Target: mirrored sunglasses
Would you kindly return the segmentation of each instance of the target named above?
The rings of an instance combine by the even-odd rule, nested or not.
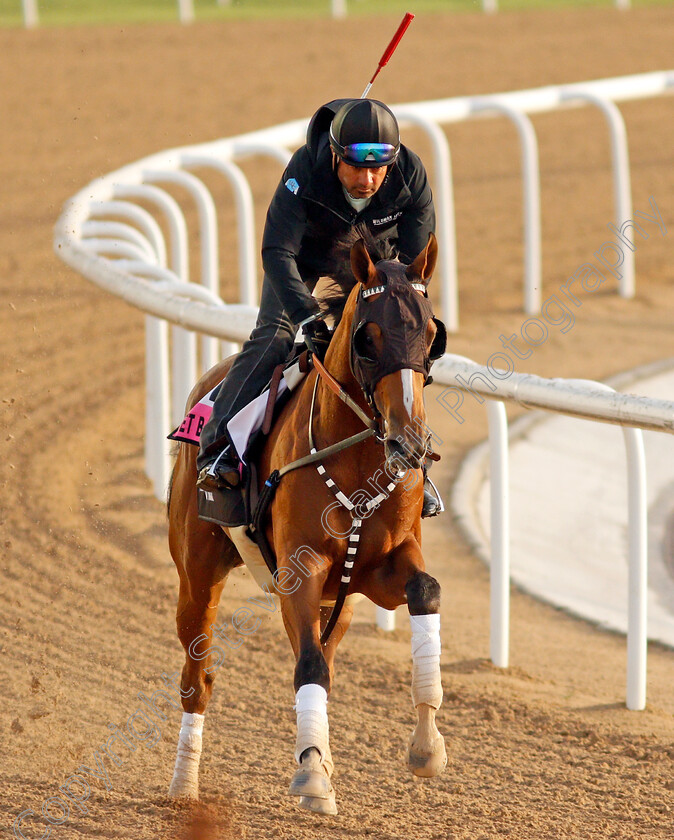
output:
[[[363,164],[371,162],[374,165],[383,165],[393,163],[396,157],[397,152],[397,148],[393,145],[381,143],[355,143],[340,148],[343,160],[348,163]]]

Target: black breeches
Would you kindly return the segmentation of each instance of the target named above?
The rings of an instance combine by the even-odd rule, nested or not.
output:
[[[258,396],[269,381],[275,367],[287,360],[293,347],[296,330],[276,295],[269,281],[265,278],[263,284],[259,312],[256,326],[248,340],[244,343],[216,397],[211,417],[204,427],[201,435],[198,462],[199,469],[216,453],[218,443],[226,434],[228,421],[242,408]]]

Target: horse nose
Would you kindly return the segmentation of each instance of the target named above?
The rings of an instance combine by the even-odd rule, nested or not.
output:
[[[388,457],[406,458],[407,453],[401,442],[395,438],[388,437],[385,443],[385,448],[386,448]]]

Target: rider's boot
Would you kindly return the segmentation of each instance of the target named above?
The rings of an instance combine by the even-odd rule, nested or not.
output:
[[[423,469],[424,477],[424,494],[421,518],[429,518],[435,516],[444,511],[444,504],[437,488],[428,475],[425,464]]]
[[[200,466],[196,486],[207,489],[225,490],[237,488],[241,482],[241,463],[234,451],[233,445],[230,443],[218,454],[209,461],[199,458]]]

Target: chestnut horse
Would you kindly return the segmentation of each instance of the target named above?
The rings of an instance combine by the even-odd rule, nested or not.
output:
[[[419,719],[409,744],[409,767],[416,776],[437,776],[447,763],[445,746],[434,719],[443,697],[440,676],[440,586],[426,571],[421,550],[422,463],[430,448],[422,394],[432,360],[444,352],[445,327],[433,317],[426,289],[437,259],[437,243],[432,234],[426,247],[408,267],[394,259],[373,263],[362,239],[351,248],[351,268],[356,281],[346,299],[320,374],[314,367],[283,408],[262,450],[258,473],[263,478],[318,449],[315,460],[285,474],[278,485],[264,529],[278,566],[272,585],[280,599],[282,617],[296,660],[294,679],[297,718],[296,769],[289,790],[302,807],[322,814],[336,814],[328,733],[327,697],[331,687],[335,651],[351,620],[353,607],[346,601],[327,639],[321,637],[341,585],[389,610],[407,603],[412,631],[412,697]],[[176,630],[187,655],[181,678],[183,717],[170,796],[197,798],[201,733],[217,667],[209,653],[220,595],[228,575],[256,545],[237,529],[220,527],[197,517],[196,447],[181,443],[173,473],[169,504],[169,544],[180,578]],[[205,375],[189,396],[190,407],[224,377],[231,362],[226,359]],[[321,456],[320,451],[353,435],[357,441],[340,452]],[[373,498],[366,490],[385,474],[386,488]],[[373,434],[362,434],[365,421]]]

